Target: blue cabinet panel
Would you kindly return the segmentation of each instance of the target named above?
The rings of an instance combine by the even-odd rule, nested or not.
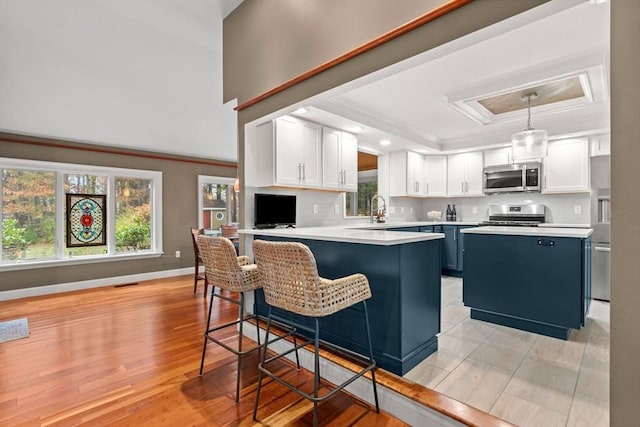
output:
[[[472,317],[492,321],[501,316],[508,326],[525,328],[522,324],[529,324],[529,330],[566,339],[569,328],[579,329],[584,323],[588,303],[586,294],[590,293],[590,281],[586,271],[590,255],[586,251],[591,239],[500,235],[466,234],[465,241],[463,296],[464,304],[472,308]],[[474,310],[482,312],[493,318],[481,317]]]
[[[440,232],[445,234],[444,241],[442,247],[442,269],[451,270],[458,270],[458,264],[458,226],[448,225],[442,225]]]
[[[458,226],[457,239],[458,237],[458,244],[457,267],[457,271],[463,271],[464,263],[463,264],[464,256],[464,244],[465,234],[460,232],[462,229],[471,228],[475,226]]]
[[[372,296],[367,302],[371,328],[374,357],[380,367],[402,376],[438,348],[436,335],[440,330],[440,240],[434,240],[387,246],[298,239],[286,239],[271,237],[256,237],[274,241],[295,240],[307,244],[315,256],[320,276],[332,279],[360,272],[366,275],[370,284]],[[367,354],[361,304],[320,319],[321,338],[361,354]],[[256,295],[256,309],[259,314],[266,315],[267,307],[262,290],[257,290]],[[312,319],[284,312],[280,314],[284,317],[293,318],[297,323],[311,325]]]

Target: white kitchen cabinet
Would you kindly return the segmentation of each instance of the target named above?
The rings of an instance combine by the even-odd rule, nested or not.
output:
[[[389,167],[390,183],[390,196],[394,197],[401,196],[424,196],[424,191],[425,187],[424,180],[424,157],[420,154],[408,151],[390,153],[390,163]]]
[[[566,193],[585,192],[589,191],[589,152],[588,139],[586,138],[575,138],[553,141],[548,144],[548,153],[543,162],[543,193]]]
[[[312,188],[320,188],[322,184],[321,126],[289,116],[285,116],[258,126],[256,130],[257,144],[258,174],[257,174],[258,186],[282,186]]]
[[[424,190],[424,195],[427,197],[446,197],[447,193],[447,160],[446,156],[434,156],[424,155],[424,175],[425,179]]]
[[[331,128],[323,127],[322,132],[323,141],[322,146],[323,157],[322,164],[323,188],[328,189],[336,189],[342,191],[357,191],[357,175],[358,171],[357,158],[357,139],[354,135]]]
[[[506,147],[504,148],[489,149],[484,151],[484,167],[512,164],[512,152],[511,147]]]
[[[447,159],[447,195],[450,197],[467,196],[483,196],[483,154],[481,151],[449,155]]]
[[[594,135],[589,137],[591,148],[591,156],[597,156],[610,155],[610,134],[600,134],[598,135]]]

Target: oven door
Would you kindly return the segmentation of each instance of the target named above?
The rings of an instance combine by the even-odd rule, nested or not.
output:
[[[521,192],[525,190],[525,182],[523,168],[519,165],[514,165],[510,166],[485,168],[484,173],[484,190],[485,194],[489,194],[511,192]]]

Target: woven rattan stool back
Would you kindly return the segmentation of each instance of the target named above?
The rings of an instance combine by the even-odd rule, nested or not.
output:
[[[260,282],[258,276],[257,269],[255,264],[248,265],[249,259],[243,256],[238,257],[232,242],[228,239],[224,237],[217,237],[200,235],[198,238],[198,247],[205,267],[205,271],[209,284],[220,288],[226,290],[237,292],[244,292],[260,288]]]
[[[310,250],[306,245],[296,242],[272,242],[255,240],[253,244],[254,255],[262,284],[266,302],[271,305],[302,315],[317,317],[325,316],[334,313],[370,297],[371,293],[366,276],[360,274],[355,274],[345,278],[334,280],[327,280],[319,276],[315,258]]]

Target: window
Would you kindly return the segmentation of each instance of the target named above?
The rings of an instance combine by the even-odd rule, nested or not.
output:
[[[221,231],[221,226],[232,225],[237,225],[239,221],[238,215],[239,209],[239,190],[235,179],[223,177],[198,176],[199,207],[200,217],[198,220],[198,227],[207,230],[211,230],[206,234],[216,234]]]
[[[7,268],[49,265],[53,263],[88,262],[123,256],[152,255],[162,252],[161,225],[161,172],[100,167],[0,158],[0,171],[2,175],[2,196],[0,200],[2,251],[0,267]],[[103,231],[106,237],[106,245],[67,247],[66,194],[105,195],[106,227]]]
[[[378,186],[376,169],[371,171],[362,171],[358,173],[358,192],[345,193],[345,216],[370,216],[370,206],[372,197],[377,193]]]

